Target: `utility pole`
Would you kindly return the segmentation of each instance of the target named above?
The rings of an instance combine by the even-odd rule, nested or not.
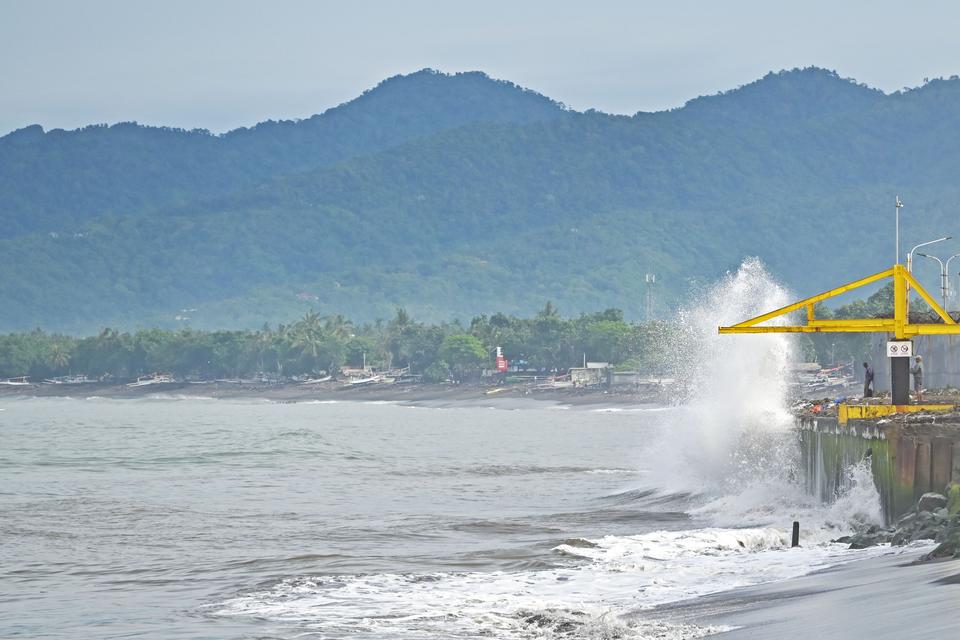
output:
[[[645,318],[647,323],[651,322],[653,318],[653,286],[656,281],[656,275],[652,273],[645,274],[646,289],[645,312]]]
[[[900,255],[899,251],[900,245],[899,220],[899,213],[903,205],[899,198],[898,194],[895,198],[895,224],[896,228],[895,235],[895,243],[896,257],[895,264],[899,264]]]

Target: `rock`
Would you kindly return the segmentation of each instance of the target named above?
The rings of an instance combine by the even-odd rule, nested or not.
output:
[[[947,507],[949,515],[953,516],[960,513],[960,483],[952,483],[947,486],[946,492],[947,500]]]
[[[918,500],[917,508],[919,512],[931,512],[947,506],[947,499],[945,495],[933,492],[923,494],[919,501]]]
[[[941,527],[934,525],[929,525],[920,529],[911,536],[911,540],[936,540],[941,532]]]
[[[897,530],[891,540],[891,546],[901,546],[905,545],[911,541],[911,536],[912,532],[904,530]]]
[[[921,562],[950,558],[960,558],[960,528],[951,528],[948,532],[943,541],[931,552],[921,557]]]
[[[851,549],[862,549],[878,545],[883,542],[877,535],[867,534],[858,534],[851,537],[849,547]]]
[[[836,542],[845,543],[849,543],[849,549],[862,549],[890,542],[894,532],[888,529],[881,529],[877,526],[873,526],[868,529],[850,536],[846,536],[837,540]]]

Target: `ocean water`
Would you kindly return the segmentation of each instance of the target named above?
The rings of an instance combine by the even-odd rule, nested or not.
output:
[[[879,517],[879,501],[866,468],[852,468],[849,492],[826,506],[803,494],[784,381],[795,347],[785,336],[718,336],[716,328],[780,306],[789,298],[757,261],[747,261],[679,313],[675,330],[661,349],[682,391],[675,406],[569,406],[494,400],[490,406],[414,407],[388,403],[227,401],[160,394],[137,400],[21,398],[0,400],[0,637],[101,638],[506,638],[698,638],[724,629],[672,623],[656,607],[750,585],[779,581],[888,550],[851,551],[829,541]],[[789,531],[794,520],[801,521],[801,548],[789,549]]]
[[[216,401],[158,397],[138,400],[20,398],[0,400],[0,637],[118,638],[404,638],[699,637],[718,630],[673,626],[656,618],[656,604],[794,576],[866,555],[830,543],[872,498],[868,482],[860,495],[832,506],[814,505],[782,476],[766,477],[763,464],[749,487],[711,486],[689,465],[693,451],[669,452],[691,440],[674,435],[699,414],[682,407],[637,407],[630,411],[565,410],[535,401],[520,409],[410,407],[392,404],[336,403],[275,404],[263,401]],[[804,522],[804,548],[789,550],[788,530],[794,517]],[[790,441],[788,430],[766,440]]]

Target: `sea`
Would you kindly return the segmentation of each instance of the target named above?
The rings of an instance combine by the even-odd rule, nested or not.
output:
[[[264,398],[222,399],[156,394],[135,399],[10,397],[0,399],[0,638],[280,639],[699,638],[726,630],[677,618],[675,604],[748,586],[782,581],[890,551],[886,547],[855,551],[832,541],[859,526],[880,522],[879,500],[867,469],[852,466],[846,493],[825,505],[806,495],[790,412],[786,369],[797,349],[785,336],[718,336],[715,328],[782,305],[788,298],[757,261],[748,261],[679,313],[669,342],[661,346],[662,365],[672,372],[676,398],[663,405],[632,404],[627,397],[605,403],[601,393],[589,404],[486,398],[478,391],[472,403],[418,404],[321,400],[284,404]],[[792,522],[800,522],[800,547],[791,548]]]
[[[691,445],[674,434],[686,416],[683,406],[569,406],[539,402],[445,408],[384,403],[326,402],[283,404],[257,400],[215,400],[159,396],[131,400],[91,398],[17,398],[0,400],[0,638],[509,638],[700,637],[719,630],[678,625],[657,618],[656,605],[763,582],[783,580],[877,552],[856,552],[830,542],[859,518],[870,518],[872,484],[840,504],[816,505],[783,476],[764,475],[767,465],[732,458],[731,464],[762,472],[753,484],[713,486],[691,466],[702,452],[670,450]],[[791,450],[789,430],[767,440],[772,457]],[[803,523],[803,547],[790,549],[790,527],[795,518]]]

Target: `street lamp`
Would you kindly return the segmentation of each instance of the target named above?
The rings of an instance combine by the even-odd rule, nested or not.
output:
[[[951,256],[946,260],[944,270],[944,275],[947,291],[949,295],[949,272],[950,262],[955,258],[960,257],[960,252]]]
[[[941,290],[944,310],[947,311],[947,295],[949,288],[949,265],[952,260],[957,257],[960,257],[960,253],[952,255],[945,261],[941,260],[939,257],[923,253],[918,253],[918,255],[929,258],[936,261],[940,265],[941,273]]]
[[[908,253],[906,267],[908,273],[912,273],[912,260],[913,254],[918,248],[926,246],[951,239],[951,236],[947,236],[915,245]],[[906,283],[907,301],[907,308],[909,311],[909,298],[910,284],[908,280]]]
[[[914,252],[918,249],[925,246],[944,241],[952,239],[951,235],[933,240],[921,243],[915,246],[908,252],[907,261],[907,269],[908,273],[912,273],[912,257]]]

